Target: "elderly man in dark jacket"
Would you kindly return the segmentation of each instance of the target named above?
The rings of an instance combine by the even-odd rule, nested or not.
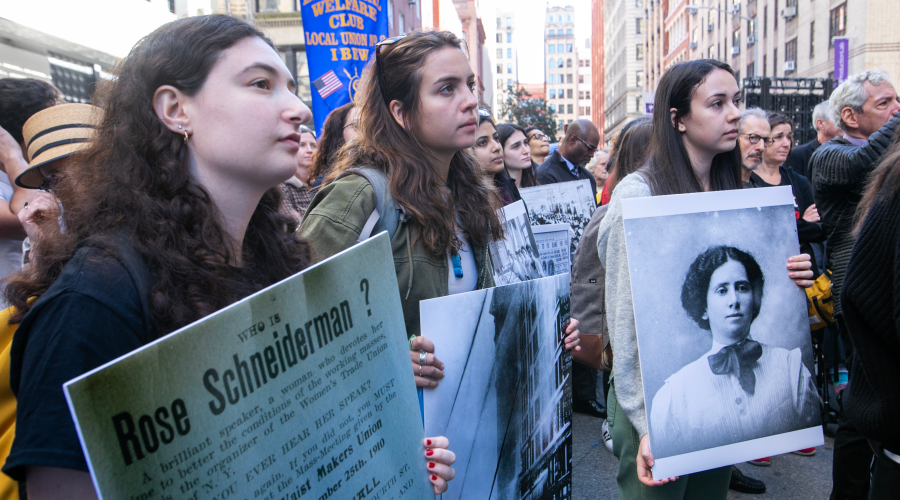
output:
[[[851,346],[843,319],[840,298],[844,274],[853,248],[852,221],[867,178],[889,146],[900,121],[900,103],[895,89],[882,70],[872,70],[853,75],[832,92],[830,101],[840,128],[844,133],[818,148],[810,159],[811,180],[816,203],[827,238],[827,255],[832,274],[832,291],[834,299],[834,314],[847,351]],[[872,452],[867,442],[846,415],[842,415],[834,445],[833,484],[831,499],[856,498],[867,498],[869,487],[869,465],[872,459]],[[849,373],[849,385],[853,383],[853,354],[848,352],[847,366]]]
[[[585,179],[590,181],[593,196],[596,196],[597,187],[595,177],[583,167],[598,150],[600,138],[598,129],[593,123],[585,119],[578,119],[568,125],[565,136],[559,143],[559,147],[538,167],[537,174],[539,184],[550,184]]]

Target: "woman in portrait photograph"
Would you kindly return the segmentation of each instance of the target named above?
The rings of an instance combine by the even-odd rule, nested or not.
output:
[[[681,302],[689,317],[713,336],[710,350],[669,377],[653,398],[650,414],[650,428],[664,439],[666,449],[673,455],[789,432],[818,425],[818,397],[812,375],[803,363],[800,348],[790,350],[759,343],[750,336],[751,325],[760,313],[765,282],[759,263],[748,253],[730,246],[714,246],[700,254],[691,264],[682,287]]]

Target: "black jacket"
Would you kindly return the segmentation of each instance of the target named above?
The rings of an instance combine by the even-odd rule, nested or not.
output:
[[[499,172],[493,176],[493,183],[497,189],[504,206],[515,202],[521,200],[521,197],[513,179],[509,177],[503,172]]]
[[[801,218],[809,206],[815,203],[811,186],[805,177],[795,171],[785,168],[782,164],[779,168],[782,186],[790,185],[794,196],[795,214],[797,225],[799,242],[803,252],[813,255],[813,250],[809,243],[816,243],[825,241],[825,234],[820,223],[809,222]],[[749,182],[744,187],[773,187],[755,173],[751,173]],[[814,261],[813,268],[814,275],[819,276],[819,271]]]
[[[788,168],[810,180],[809,163],[810,159],[815,151],[822,145],[814,138],[812,141],[794,148],[784,163],[783,166]]]
[[[870,136],[868,142],[863,146],[856,146],[842,137],[837,137],[818,148],[810,160],[813,192],[827,240],[826,251],[832,275],[835,315],[841,315],[840,293],[845,270],[853,248],[854,240],[851,234],[853,216],[861,197],[867,177],[874,169],[878,161],[890,145],[900,120],[900,111],[876,132]]]
[[[557,150],[552,153],[543,164],[538,167],[537,176],[539,184],[549,184],[572,181],[583,179],[589,179],[591,186],[592,192],[596,197],[596,181],[593,175],[581,166],[576,166],[579,176],[574,176],[565,161]]]

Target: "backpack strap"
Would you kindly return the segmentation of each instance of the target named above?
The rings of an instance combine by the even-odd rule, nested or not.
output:
[[[388,178],[384,172],[370,167],[355,167],[346,170],[339,175],[336,180],[351,174],[359,175],[367,180],[374,190],[376,197],[376,207],[365,223],[358,238],[357,243],[367,240],[374,234],[384,231],[388,232],[389,240],[393,238],[401,220],[405,220],[405,211],[394,199],[388,186]]]

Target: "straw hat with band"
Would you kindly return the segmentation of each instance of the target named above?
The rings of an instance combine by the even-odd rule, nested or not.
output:
[[[24,124],[23,135],[29,158],[29,167],[14,180],[17,186],[37,190],[45,180],[40,170],[41,166],[87,149],[89,141],[93,139],[97,127],[102,117],[102,109],[86,104],[62,104],[47,108],[35,114]]]

